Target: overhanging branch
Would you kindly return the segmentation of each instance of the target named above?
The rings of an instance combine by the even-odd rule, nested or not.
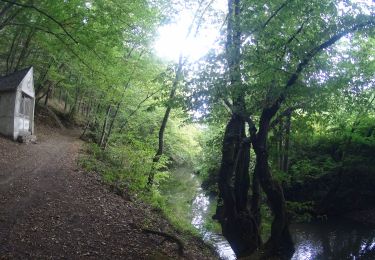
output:
[[[20,7],[32,9],[47,17],[48,18],[58,25],[65,33],[67,35],[77,44],[80,43],[65,29],[64,25],[57,20],[55,18],[44,11],[33,5],[19,3],[14,1],[8,0],[0,0],[0,1],[15,5]]]
[[[323,50],[331,46],[345,36],[351,33],[365,28],[369,26],[374,26],[375,22],[375,18],[371,18],[369,21],[362,23],[357,24],[353,26],[334,35],[327,40],[322,43],[309,51],[306,55],[298,65],[295,71],[288,80],[284,87],[284,89],[280,95],[275,101],[271,107],[267,108],[267,116],[270,120],[274,116],[284,101],[286,97],[286,93],[297,81],[299,77],[302,72],[308,65],[315,56]]]
[[[277,124],[279,124],[282,118],[289,115],[290,114],[294,111],[303,107],[303,104],[298,104],[300,105],[294,105],[296,106],[289,107],[279,114],[270,124],[270,128],[274,128]]]

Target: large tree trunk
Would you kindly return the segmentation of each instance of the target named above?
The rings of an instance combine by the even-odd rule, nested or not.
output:
[[[219,201],[215,217],[220,222],[223,234],[226,238],[237,256],[241,257],[249,255],[257,249],[258,249],[261,243],[259,227],[260,220],[256,218],[252,215],[253,211],[249,209],[248,196],[248,192],[250,184],[249,173],[250,151],[250,141],[246,138],[244,114],[246,113],[246,108],[241,78],[240,61],[241,36],[239,15],[240,15],[240,0],[228,0],[228,18],[227,39],[226,48],[230,82],[230,89],[232,93],[233,106],[232,109],[232,116],[226,127],[222,147],[222,157],[218,180],[219,192]],[[252,203],[257,207],[257,200]]]
[[[223,234],[227,239],[237,256],[240,257],[248,255],[255,251],[260,245],[261,241],[257,221],[252,215],[248,207],[249,172],[250,150],[250,144],[245,137],[245,123],[241,116],[233,115],[226,128],[223,142],[221,167],[219,173],[219,201],[215,217],[221,224]]]
[[[260,120],[258,133],[253,140],[253,144],[256,155],[256,164],[255,168],[256,174],[259,178],[262,188],[267,196],[268,202],[274,217],[271,229],[271,236],[264,246],[264,254],[262,258],[267,259],[273,257],[277,257],[283,259],[287,259],[291,257],[294,251],[294,245],[289,230],[289,225],[285,200],[282,188],[277,181],[273,180],[268,161],[267,142],[270,121],[273,113],[267,109],[264,109]]]
[[[252,188],[251,207],[251,212],[255,221],[257,225],[258,229],[260,229],[261,221],[261,214],[260,209],[261,205],[260,203],[261,193],[259,177],[257,171],[254,170],[252,182]]]

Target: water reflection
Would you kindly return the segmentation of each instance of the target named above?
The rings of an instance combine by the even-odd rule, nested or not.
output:
[[[208,231],[205,227],[205,221],[210,218],[209,213],[209,209],[210,201],[209,197],[205,195],[201,188],[198,188],[197,196],[195,198],[192,204],[193,217],[191,222],[193,226],[197,228],[203,236],[203,240],[213,245],[220,256],[220,259],[229,260],[236,259],[235,255],[232,249],[229,244],[222,235],[218,234]]]
[[[340,260],[349,259],[353,260],[362,259],[375,259],[375,228],[369,228],[356,223],[336,220],[332,221],[307,224],[292,224],[291,231],[295,245],[296,251],[292,258],[294,260]],[[204,241],[214,246],[221,259],[229,260],[236,259],[235,255],[225,238],[221,235],[207,230],[206,225],[207,221],[211,218],[210,209],[215,203],[206,195],[200,187],[200,183],[197,177],[190,173],[190,169],[182,169],[175,170],[174,178],[178,178],[183,185],[175,185],[172,183],[168,188],[164,190],[164,194],[169,197],[171,205],[175,204],[177,210],[180,208],[177,206],[187,202],[189,206],[187,221],[191,219],[192,225],[199,230],[203,237]],[[185,209],[182,214],[187,214]]]
[[[337,259],[375,259],[375,229],[364,226],[357,223],[341,220],[337,220],[324,223],[294,224],[291,227],[291,231],[295,244],[296,251],[292,259],[297,260],[304,259],[302,260]]]
[[[291,225],[291,231],[295,245],[296,251],[291,260],[341,260],[348,259],[352,260],[363,259],[375,259],[375,228],[370,228],[357,223],[341,220],[304,224],[295,224]],[[210,199],[204,193],[200,187],[197,194],[193,202],[192,209],[193,216],[192,223],[200,232],[203,236],[203,239],[214,246],[219,254],[221,259],[227,259],[229,260],[236,259],[235,255],[229,244],[222,235],[208,231],[205,227],[205,221],[210,218],[209,213]]]

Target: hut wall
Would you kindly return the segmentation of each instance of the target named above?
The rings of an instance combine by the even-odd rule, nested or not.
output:
[[[0,92],[0,133],[3,135],[8,136],[14,138],[14,125],[15,103],[15,98],[16,92],[12,91],[14,92]]]
[[[34,134],[34,109],[35,103],[33,83],[33,77],[32,70],[30,70],[20,84],[17,91],[15,102],[14,125],[14,131],[13,138],[16,139],[21,135]]]
[[[35,97],[34,87],[33,82],[33,69],[30,69],[30,70],[26,75],[20,84],[19,88],[25,93],[29,96],[33,98]]]
[[[27,105],[31,106],[27,110],[27,116],[29,117],[30,121],[30,130],[31,134],[34,134],[34,123],[35,103],[35,92],[34,87],[33,72],[33,68],[31,68],[20,85],[20,89],[25,93],[31,98],[30,102],[32,102]]]

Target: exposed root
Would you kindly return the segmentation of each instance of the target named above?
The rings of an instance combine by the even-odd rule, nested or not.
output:
[[[142,229],[143,232],[146,233],[158,235],[164,237],[166,241],[167,240],[174,242],[178,245],[178,252],[179,256],[183,256],[184,254],[184,246],[182,241],[178,238],[174,236],[163,232],[147,229]]]

